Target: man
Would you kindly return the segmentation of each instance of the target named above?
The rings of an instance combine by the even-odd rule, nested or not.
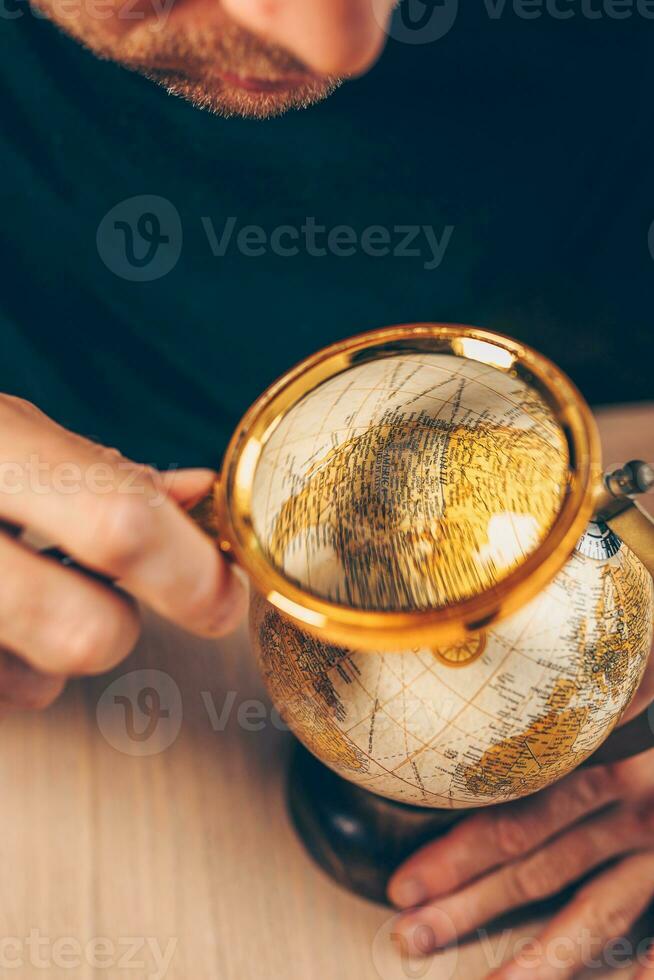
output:
[[[138,633],[134,597],[188,628],[220,635],[243,614],[244,588],[182,511],[210,487],[214,466],[237,418],[263,387],[293,361],[331,340],[372,326],[408,320],[455,319],[506,329],[553,355],[596,402],[651,397],[652,217],[646,204],[652,162],[650,10],[643,2],[629,19],[598,8],[541,9],[537,23],[518,6],[459,11],[452,0],[392,19],[389,0],[37,0],[4,0],[0,76],[4,121],[3,266],[0,428],[2,443],[0,642],[5,649],[0,682],[6,703],[43,707],[60,692],[66,676],[106,671],[128,653]],[[595,872],[549,927],[548,937],[590,930],[602,943],[624,932],[654,896],[654,771],[648,757],[574,774],[538,797],[464,821],[450,836],[415,855],[391,882],[390,897],[408,911],[401,927],[409,947],[423,952],[465,933],[508,908],[551,894]],[[64,547],[88,572],[54,562],[16,540],[23,526]],[[577,956],[561,967],[544,953],[527,972],[516,962],[500,973],[504,977],[570,977],[581,964]],[[647,676],[631,715],[650,701],[654,679]],[[163,477],[104,446],[163,468]],[[370,74],[355,82],[374,62],[390,34],[390,48]],[[310,113],[281,114],[317,103]]]

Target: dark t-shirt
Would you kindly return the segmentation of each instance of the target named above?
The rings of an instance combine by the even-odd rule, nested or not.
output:
[[[530,342],[560,362],[593,403],[652,398],[654,159],[654,23],[633,9],[628,18],[587,17],[573,1],[574,17],[523,19],[506,3],[499,18],[481,0],[461,10],[449,33],[431,44],[390,43],[378,66],[316,107],[268,121],[217,118],[170,96],[140,76],[95,58],[47,23],[27,14],[0,22],[2,258],[0,390],[21,394],[70,427],[157,464],[216,464],[239,415],[268,383],[298,359],[327,343],[359,331],[398,322],[445,319],[497,328]]]

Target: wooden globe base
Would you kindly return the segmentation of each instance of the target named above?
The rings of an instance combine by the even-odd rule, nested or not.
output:
[[[390,876],[400,863],[419,847],[447,831],[467,810],[439,810],[402,804],[377,796],[339,777],[296,742],[294,748],[287,783],[289,809],[297,831],[305,846],[316,862],[337,882],[351,891],[371,901],[387,905],[386,888]]]

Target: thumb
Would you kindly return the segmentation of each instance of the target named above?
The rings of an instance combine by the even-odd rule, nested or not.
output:
[[[191,509],[204,497],[209,494],[218,478],[218,474],[212,470],[199,468],[191,468],[189,469],[170,470],[161,473],[166,493],[170,498],[187,509]]]

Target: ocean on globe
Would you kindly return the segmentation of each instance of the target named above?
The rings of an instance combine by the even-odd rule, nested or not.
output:
[[[268,559],[291,580],[318,596],[365,610],[413,610],[443,607],[481,593],[500,582],[540,545],[555,521],[565,494],[569,460],[565,438],[545,401],[521,380],[492,366],[446,354],[398,354],[353,367],[319,386],[285,414],[265,446],[255,475],[252,522]],[[550,585],[513,616],[452,646],[366,653],[336,646],[306,633],[256,593],[251,600],[251,628],[258,660],[272,700],[287,724],[308,749],[340,775],[377,794],[403,802],[440,809],[493,805],[535,792],[571,771],[593,752],[616,725],[639,684],[651,645],[654,602],[652,578],[632,552],[605,527],[591,525],[571,558]]]

